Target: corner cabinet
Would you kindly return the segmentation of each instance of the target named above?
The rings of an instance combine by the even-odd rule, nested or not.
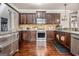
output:
[[[56,32],[56,37],[57,41],[69,49],[71,48],[71,34],[66,32]]]
[[[60,40],[61,44],[62,44],[66,47],[70,49],[71,42],[71,38],[70,33],[62,32],[60,34]]]

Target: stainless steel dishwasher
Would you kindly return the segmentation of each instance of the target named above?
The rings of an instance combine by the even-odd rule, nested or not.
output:
[[[75,55],[79,55],[79,35],[77,34],[71,34],[71,53]]]

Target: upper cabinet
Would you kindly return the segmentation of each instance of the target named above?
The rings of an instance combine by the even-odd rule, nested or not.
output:
[[[60,20],[60,14],[58,13],[47,13],[46,16],[46,23],[49,24],[59,24]]]
[[[46,11],[36,11],[36,13],[21,13],[20,15],[19,24],[59,24],[60,20],[60,14],[58,13],[46,13]]]
[[[34,13],[27,13],[26,16],[27,24],[35,24],[36,22],[36,14]]]
[[[19,23],[22,24],[26,24],[27,23],[26,19],[26,15],[24,14],[20,14],[19,20],[20,18]]]
[[[25,14],[20,14],[19,24],[35,24],[36,20],[36,14],[34,13],[27,13]]]
[[[46,11],[36,11],[36,18],[39,19],[46,19]]]

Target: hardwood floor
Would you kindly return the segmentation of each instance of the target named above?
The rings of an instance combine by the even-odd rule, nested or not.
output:
[[[32,41],[32,42],[23,41],[21,45],[20,46],[20,50],[17,52],[16,52],[15,56],[72,56],[72,54],[70,53],[61,53],[55,48],[54,41],[44,42],[46,41],[41,41],[41,44],[40,42],[36,42]]]

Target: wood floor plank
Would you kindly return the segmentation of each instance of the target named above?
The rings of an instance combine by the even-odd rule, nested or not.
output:
[[[72,54],[70,53],[66,54],[68,53],[64,54],[66,53],[62,53],[58,52],[56,48],[55,49],[54,41],[46,42],[46,47],[44,46],[39,46],[41,45],[43,44],[39,43],[40,45],[38,46],[37,47],[37,43],[33,41],[31,42],[23,41],[20,46],[20,50],[14,55],[17,56],[72,56]]]

